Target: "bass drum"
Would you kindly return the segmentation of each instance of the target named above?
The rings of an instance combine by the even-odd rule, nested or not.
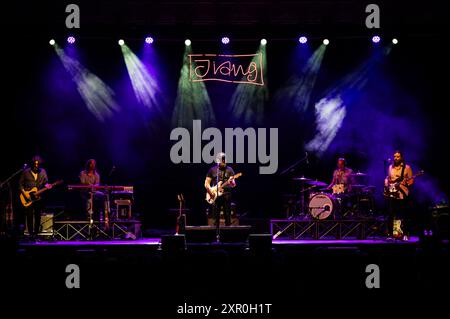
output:
[[[313,193],[310,199],[309,206],[309,211],[311,215],[314,219],[327,219],[331,214],[335,215],[340,205],[339,200],[334,196],[330,194],[322,193]]]

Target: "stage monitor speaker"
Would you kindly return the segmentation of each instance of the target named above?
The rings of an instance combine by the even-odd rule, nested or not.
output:
[[[181,235],[179,234],[177,235],[162,235],[161,238],[161,247],[164,253],[165,252],[181,252],[186,250],[186,240],[185,235]]]
[[[250,234],[248,238],[249,247],[251,251],[258,252],[266,252],[271,251],[272,247],[272,235],[270,234]]]

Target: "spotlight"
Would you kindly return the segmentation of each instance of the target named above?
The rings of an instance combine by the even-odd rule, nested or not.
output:
[[[55,46],[55,42],[56,43],[54,39],[51,39],[49,42],[49,44],[53,46],[54,44]]]
[[[378,43],[382,40],[381,39],[380,37],[376,35],[377,36],[373,36],[372,38],[372,42],[374,43]]]
[[[307,41],[307,37],[303,36],[301,36],[298,41],[302,44],[303,44],[307,43],[308,39]]]
[[[122,46],[126,43],[125,42],[123,39],[120,39],[118,42],[119,45]]]
[[[324,39],[323,42],[324,45],[327,45],[331,42],[327,39]]]
[[[188,46],[192,45],[191,44],[191,40],[190,39],[186,39],[185,41],[185,45]]]
[[[221,42],[224,44],[228,44],[230,41],[231,40],[227,37],[222,37]]]
[[[150,37],[146,37],[145,39],[145,43],[150,44],[151,44],[155,41],[154,40],[153,38],[149,36]]]
[[[74,38],[76,37],[70,36],[67,38],[67,42],[70,44],[71,44],[75,43],[76,39]]]
[[[397,44],[398,44],[398,39],[394,38],[393,37],[392,42],[394,45]]]
[[[265,39],[261,39],[260,43],[262,44],[260,45],[266,45],[267,44],[267,40]]]

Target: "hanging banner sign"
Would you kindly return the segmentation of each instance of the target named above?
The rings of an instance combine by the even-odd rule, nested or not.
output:
[[[263,65],[263,57],[261,52],[256,54],[233,55],[211,54],[189,54],[189,77],[191,82],[216,81],[235,83],[243,83],[262,86],[264,85],[264,80],[263,76],[264,72]]]

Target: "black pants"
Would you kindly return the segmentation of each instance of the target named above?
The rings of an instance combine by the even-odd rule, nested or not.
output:
[[[25,208],[25,214],[28,232],[30,236],[37,236],[40,230],[41,224],[41,214],[43,210],[43,206],[42,201],[36,201],[31,205]]]
[[[405,199],[388,198],[387,201],[388,223],[388,234],[392,236],[394,220],[401,220],[402,222],[401,227],[404,234],[409,236],[409,223],[410,218],[409,213],[409,202],[407,198]]]
[[[224,193],[223,195],[217,198],[215,202],[212,206],[213,215],[214,223],[216,226],[220,225],[220,213],[222,209],[223,211],[225,221],[225,225],[227,226],[231,225],[231,193]]]
[[[82,194],[82,198],[83,206],[87,213],[88,217],[89,218],[96,219],[102,213],[100,212],[104,210],[105,200],[105,194],[101,192],[98,191],[92,194],[92,203],[91,200],[91,195],[89,192],[85,193]]]

